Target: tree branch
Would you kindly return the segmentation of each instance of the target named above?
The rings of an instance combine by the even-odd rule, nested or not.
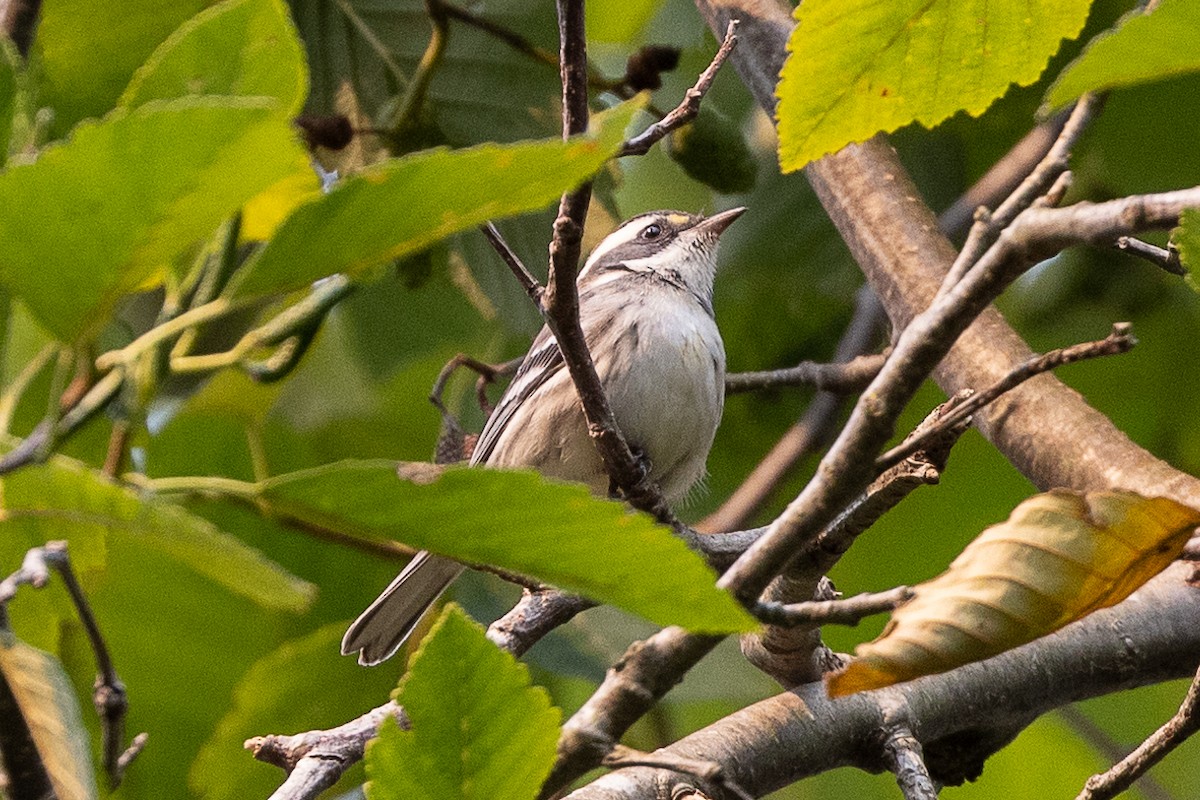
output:
[[[814,451],[832,437],[834,424],[843,405],[839,396],[822,388],[811,401],[800,419],[777,443],[718,510],[696,526],[703,531],[730,531],[743,527],[772,495],[779,484],[805,455]],[[843,370],[854,375],[854,380],[865,379],[864,388],[879,370],[881,356],[863,357],[881,335],[886,321],[880,304],[869,289],[863,288],[858,292],[853,316],[836,348],[834,362],[847,362],[824,365],[822,370]],[[795,368],[798,373],[804,365]]]
[[[707,68],[702,72],[694,86],[687,91],[684,98],[676,108],[641,133],[625,142],[619,152],[620,156],[643,155],[657,142],[673,131],[685,125],[695,118],[699,111],[702,99],[707,93],[719,70],[737,43],[736,29],[738,23],[732,19],[727,26],[721,45]]]
[[[977,411],[1027,380],[1061,366],[1087,359],[1128,352],[1137,343],[1131,332],[1132,326],[1128,323],[1114,323],[1111,334],[1104,339],[1057,349],[1030,359],[1013,369],[1003,378],[984,390],[974,394],[941,418],[936,426],[931,426],[918,436],[910,437],[875,460],[877,469],[885,470],[922,448],[946,429],[959,424],[969,424],[969,418]]]
[[[613,415],[586,344],[580,323],[578,297],[575,283],[584,223],[591,195],[591,183],[587,182],[578,189],[563,195],[555,222],[550,250],[550,270],[543,298],[544,317],[564,356],[564,360],[580,398],[589,432],[608,473],[630,503],[668,524],[674,522],[674,517],[656,485],[648,477],[634,456]],[[584,33],[584,12],[582,0],[557,0],[560,38],[560,67],[563,89],[563,139],[586,130],[588,115],[586,41]]]
[[[830,700],[820,683],[808,684],[743,709],[663,749],[660,753],[719,763],[731,779],[757,797],[806,777],[841,766],[854,766],[874,771],[885,767],[878,745],[887,719],[886,704],[902,702],[910,719],[918,720],[922,747],[933,780],[955,784],[978,773],[984,757],[1010,740],[1013,732],[1044,712],[1068,702],[1191,674],[1200,658],[1200,604],[1196,590],[1183,583],[1189,567],[1176,564],[1120,605],[1096,613],[1049,636],[985,661],[881,690]],[[630,768],[606,775],[569,795],[571,800],[636,800],[669,794],[681,782],[678,775],[647,768]],[[987,744],[982,752],[968,746],[976,741]]]
[[[1200,671],[1193,679],[1183,703],[1175,715],[1124,759],[1107,771],[1089,778],[1076,800],[1109,800],[1127,789],[1148,770],[1200,729]]]
[[[793,367],[767,371],[733,373],[726,377],[726,395],[796,386],[807,387],[836,394],[849,394],[862,391],[876,375],[884,360],[884,355],[857,355],[846,362],[825,363],[810,361],[803,361]]]
[[[751,603],[805,541],[811,538],[870,478],[863,461],[872,459],[892,433],[895,419],[930,370],[934,369],[964,330],[982,314],[994,296],[1034,258],[1080,240],[1066,237],[1061,225],[1067,219],[1084,227],[1083,242],[1105,234],[1111,238],[1134,229],[1166,223],[1185,204],[1200,201],[1200,197],[1178,194],[1069,209],[1028,208],[943,301],[910,320],[886,365],[860,402],[815,477],[766,534],[722,577],[721,584]],[[868,276],[896,269],[896,263],[938,263],[942,275],[954,261],[953,247],[936,232],[936,222],[879,137],[863,145],[854,145],[809,167],[808,177]],[[760,92],[782,61],[790,21],[784,9],[760,3],[723,3],[717,12],[700,0],[714,26],[735,14],[743,19],[743,37],[759,32],[758,47],[741,48],[732,59],[766,108],[774,108],[774,94]],[[893,287],[876,285],[886,306],[895,294]],[[747,27],[747,19],[757,13],[765,18]],[[744,60],[747,49],[754,61]]]
[[[772,625],[787,626],[837,624],[854,626],[865,617],[893,610],[913,596],[912,587],[901,586],[890,590],[876,593],[865,593],[842,599],[804,601],[785,604],[761,600],[752,610],[757,618]]]

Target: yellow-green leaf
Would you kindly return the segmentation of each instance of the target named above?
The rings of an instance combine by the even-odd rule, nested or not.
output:
[[[171,261],[185,253],[242,204],[293,171],[302,150],[288,122],[280,118],[270,99],[204,96],[149,103],[127,113],[117,111],[101,121],[79,125],[69,139],[44,149],[34,162],[10,167],[0,178],[0,279],[23,301],[48,331],[68,342],[99,329],[120,297],[153,281]]]
[[[1024,3],[959,2],[950,0],[805,0],[796,11],[797,25],[788,41],[788,56],[777,89],[780,163],[785,171],[797,170],[812,160],[883,131],[891,131],[915,121],[932,127],[961,110],[977,117],[1013,83],[1024,86],[1036,81],[1063,39],[1077,36],[1086,20],[1091,0],[1030,0]]]
[[[121,107],[134,108],[152,100],[199,95],[270,97],[277,100],[279,113],[290,117],[299,111],[304,102],[308,78],[303,49],[285,3],[280,0],[228,0],[196,15],[168,37],[136,72],[118,102]]]
[[[1047,93],[1045,112],[1074,100],[1086,92],[1140,84],[1200,71],[1200,50],[1194,45],[1200,34],[1200,5],[1192,0],[1164,0],[1152,13],[1133,12],[1116,30],[1097,36],[1079,57],[1067,67]]]
[[[1049,633],[1093,611],[1120,602],[1176,558],[1200,522],[1200,512],[1167,498],[1146,498],[1130,492],[1079,493],[1057,490],[1031,498],[1018,506],[1006,522],[987,528],[939,577],[917,587],[913,600],[896,610],[880,638],[857,648],[855,662],[826,680],[832,697],[881,687],[987,658]]]
[[[451,603],[422,644],[395,695],[411,720],[412,730],[404,731],[391,719],[381,728],[379,738],[367,748],[366,761],[369,780],[365,792],[371,800],[533,800],[554,763],[560,716],[543,688],[531,685],[527,667],[488,640],[484,629]]]
[[[300,288],[317,279],[340,272],[354,276],[387,261],[416,253],[445,237],[490,220],[538,209],[589,178],[614,156],[624,137],[624,130],[643,101],[635,99],[595,117],[589,133],[566,140],[529,141],[508,145],[487,144],[462,150],[434,149],[377,164],[342,182],[334,190],[299,207],[279,228],[273,239],[243,268],[237,290],[243,296]]]

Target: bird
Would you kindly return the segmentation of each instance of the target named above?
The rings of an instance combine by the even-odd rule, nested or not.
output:
[[[645,212],[622,223],[592,250],[577,278],[581,328],[615,420],[670,505],[683,500],[706,477],[706,463],[724,407],[725,352],[712,307],[720,235],[747,209],[739,206],[708,217],[670,210]],[[578,396],[553,333],[543,326],[482,430],[470,458],[470,465],[492,468],[533,468],[550,478],[586,484],[597,497],[609,493],[610,480],[590,436]],[[340,646],[344,655],[358,654],[359,663],[371,667],[391,657],[405,642],[430,607],[465,568],[458,562],[421,550],[348,629]]]

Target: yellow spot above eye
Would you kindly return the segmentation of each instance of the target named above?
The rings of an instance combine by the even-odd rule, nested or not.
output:
[[[689,220],[688,216],[680,214],[669,214],[665,219],[673,225],[685,225]]]

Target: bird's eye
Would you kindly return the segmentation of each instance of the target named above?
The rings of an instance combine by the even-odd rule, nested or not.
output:
[[[662,233],[662,227],[657,224],[649,224],[642,232],[642,238],[650,240],[658,238]]]

